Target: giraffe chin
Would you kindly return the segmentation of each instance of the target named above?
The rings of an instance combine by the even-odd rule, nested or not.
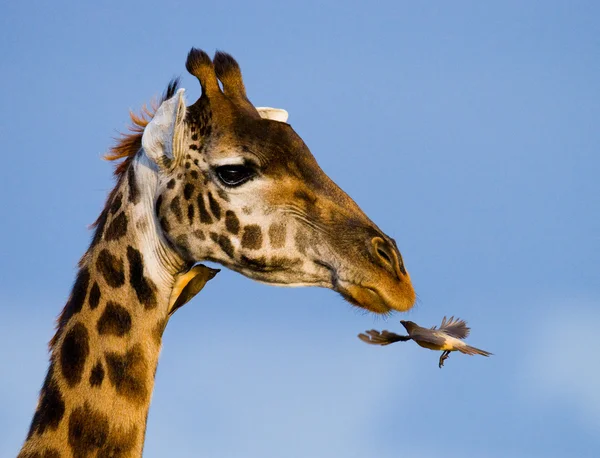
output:
[[[411,294],[408,294],[396,301],[386,300],[385,296],[379,292],[374,288],[352,283],[348,283],[340,281],[335,288],[347,301],[356,306],[377,314],[387,314],[393,311],[399,311],[403,312],[409,310],[414,305],[415,299],[414,293],[411,288]]]

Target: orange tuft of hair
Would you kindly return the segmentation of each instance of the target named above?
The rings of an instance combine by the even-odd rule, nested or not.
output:
[[[150,108],[143,104],[140,115],[130,110],[130,114],[131,123],[128,128],[129,133],[121,133],[119,137],[115,139],[116,143],[110,149],[108,153],[104,155],[104,159],[110,161],[117,161],[123,159],[123,161],[116,163],[114,174],[118,177],[122,176],[127,169],[133,158],[141,148],[143,131],[152,119],[161,103],[174,95],[178,87],[179,83],[179,79],[174,79],[169,84],[160,101],[152,100]]]
[[[130,111],[131,124],[127,127],[130,133],[122,133],[116,138],[116,142],[103,157],[105,160],[112,161],[124,160],[116,164],[114,174],[120,176],[126,171],[129,164],[135,155],[140,149],[142,145],[142,137],[144,129],[150,122],[157,110],[156,102],[152,102],[150,110],[146,105],[143,105],[140,114]]]

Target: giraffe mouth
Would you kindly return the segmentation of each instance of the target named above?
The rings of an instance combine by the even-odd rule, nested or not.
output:
[[[374,288],[356,283],[339,280],[334,285],[334,290],[339,293],[351,304],[377,314],[386,314],[398,308],[389,305],[379,292]]]
[[[337,270],[332,265],[321,260],[313,260],[314,263],[328,270],[331,277],[331,284],[329,287],[340,294],[346,300],[353,305],[377,314],[387,314],[395,310],[400,311],[405,311],[412,307],[415,298],[406,298],[402,296],[391,301],[388,296],[380,291],[380,288],[365,284],[365,282],[349,280],[340,277]]]

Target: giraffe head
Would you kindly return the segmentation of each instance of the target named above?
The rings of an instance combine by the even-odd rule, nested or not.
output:
[[[395,310],[405,311],[414,305],[415,294],[399,251],[393,239],[384,234],[362,211],[321,169],[306,145],[286,121],[288,116],[283,110],[257,109],[248,100],[238,64],[231,56],[218,52],[212,61],[204,51],[191,49],[185,66],[200,82],[203,94],[192,106],[186,106],[183,89],[172,88],[144,131],[140,156],[158,175],[155,212],[165,239],[183,258],[191,262],[206,260],[217,262],[257,281],[284,286],[322,286],[338,291],[352,304],[377,313]]]

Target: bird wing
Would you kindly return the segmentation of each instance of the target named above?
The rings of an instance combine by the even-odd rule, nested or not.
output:
[[[411,332],[410,336],[416,343],[423,342],[430,344],[434,346],[442,346],[446,343],[446,339],[442,333],[438,330],[429,329],[421,327],[418,327]]]
[[[451,336],[456,338],[463,339],[467,337],[470,333],[470,329],[467,325],[466,321],[460,319],[456,319],[452,316],[451,318],[447,320],[445,315],[439,328],[439,331],[442,331]]]
[[[358,337],[361,340],[366,343],[376,345],[387,345],[395,342],[402,341],[406,341],[412,339],[408,336],[399,335],[385,330],[380,332],[376,330],[369,330],[364,332],[367,334],[359,334]]]

